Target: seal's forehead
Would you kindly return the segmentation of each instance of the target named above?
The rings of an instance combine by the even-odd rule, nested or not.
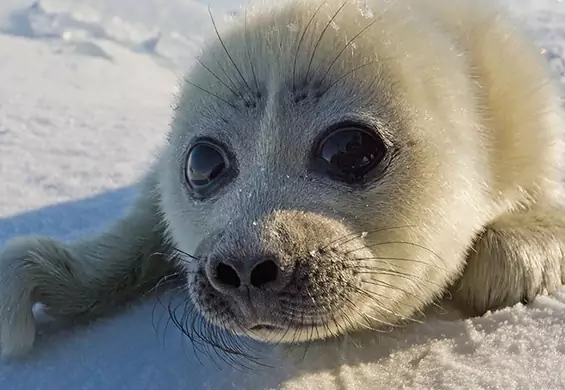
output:
[[[295,2],[274,11],[265,12],[261,11],[251,12],[226,31],[220,31],[210,43],[187,78],[179,106],[182,110],[177,116],[187,134],[193,136],[204,133],[228,139],[239,136],[254,137],[261,126],[275,128],[275,123],[302,128],[301,133],[292,135],[310,137],[335,121],[376,114],[386,106],[385,100],[391,96],[381,61],[371,44],[370,30],[378,20],[368,16],[355,2],[337,3],[331,1],[327,3]],[[302,116],[307,117],[311,123],[299,123]]]
[[[291,78],[310,77],[327,77],[326,72],[350,63],[358,45],[370,45],[371,28],[380,21],[358,2],[354,0],[346,2],[332,0],[324,2],[300,1],[283,2],[282,6],[248,11],[224,31],[218,31],[217,35],[210,40],[210,44],[203,57],[212,57],[224,66],[241,65],[241,71],[249,77],[256,77],[264,79]],[[372,56],[370,51],[357,51],[358,56],[368,61]]]

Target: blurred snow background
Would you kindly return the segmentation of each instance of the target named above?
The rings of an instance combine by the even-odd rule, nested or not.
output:
[[[209,4],[219,21],[239,11],[241,2],[226,0],[46,0],[39,2],[22,0],[1,0],[0,13],[0,246],[13,235],[46,234],[69,240],[104,227],[129,204],[135,192],[132,186],[166,134],[172,99],[181,73],[187,69],[211,27],[207,9]],[[271,357],[277,368],[246,372],[234,371],[228,366],[198,359],[176,329],[164,326],[163,311],[154,301],[130,308],[128,313],[98,321],[86,327],[42,326],[36,348],[30,357],[19,363],[0,363],[0,389],[157,389],[316,389],[371,388],[458,389],[465,388],[542,389],[565,388],[565,291],[553,297],[542,297],[529,307],[518,306],[481,318],[460,321],[441,317],[388,334],[362,335],[311,348],[302,362],[300,353],[281,360]],[[557,70],[562,69],[565,46],[565,4],[555,0],[508,0],[512,11],[528,20],[533,33]]]

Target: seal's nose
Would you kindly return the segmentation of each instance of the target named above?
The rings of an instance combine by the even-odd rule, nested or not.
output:
[[[280,277],[280,267],[275,257],[271,256],[258,257],[253,259],[240,259],[232,257],[221,258],[216,256],[208,258],[207,271],[207,276],[213,286],[220,292],[226,292],[244,287],[251,287],[265,289],[273,288],[277,283]]]

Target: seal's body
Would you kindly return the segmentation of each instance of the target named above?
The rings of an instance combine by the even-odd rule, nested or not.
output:
[[[496,10],[476,0],[369,0],[367,4],[295,0],[273,8],[253,10],[210,43],[187,78],[178,102],[168,143],[142,183],[140,196],[127,215],[102,235],[68,245],[46,238],[24,238],[11,241],[0,255],[0,340],[3,355],[20,355],[32,346],[35,330],[31,307],[41,301],[52,315],[67,316],[99,311],[144,292],[168,275],[179,271],[186,276],[187,299],[208,322],[231,332],[266,340],[294,342],[330,337],[361,328],[374,329],[408,319],[449,290],[462,309],[474,314],[532,299],[541,292],[554,290],[564,282],[565,220],[562,179],[564,123],[558,97],[541,54]]]

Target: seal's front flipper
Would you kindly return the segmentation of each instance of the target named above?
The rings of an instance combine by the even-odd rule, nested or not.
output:
[[[538,207],[524,211],[507,213],[498,218],[485,228],[470,250],[466,267],[461,278],[452,289],[452,293],[460,308],[466,313],[472,315],[481,315],[490,310],[495,310],[521,302],[526,303],[533,301],[538,294],[555,292],[565,281],[565,209],[558,207]]]
[[[84,314],[99,314],[128,300],[139,296],[151,288],[162,278],[172,272],[172,264],[160,254],[170,250],[164,248],[163,229],[157,210],[156,200],[151,196],[152,192],[147,190],[140,197],[126,216],[100,235],[68,245],[48,237],[28,237],[13,239],[0,253],[0,346],[3,356],[11,357],[25,354],[32,348],[35,336],[35,323],[32,311],[33,303],[42,302],[50,315],[65,317]]]

